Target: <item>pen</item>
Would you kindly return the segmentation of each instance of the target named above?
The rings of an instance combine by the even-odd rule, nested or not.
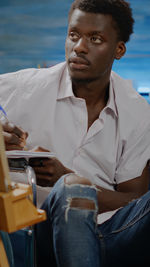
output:
[[[2,106],[0,104],[0,120],[7,122],[8,122],[7,114],[6,113]]]

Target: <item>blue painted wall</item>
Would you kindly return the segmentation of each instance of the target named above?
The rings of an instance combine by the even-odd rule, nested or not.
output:
[[[72,0],[0,0],[0,73],[15,71],[24,68],[42,66],[50,66],[62,61],[65,59],[64,49],[66,32],[67,30],[67,14]],[[150,93],[150,13],[150,0],[130,0],[131,5],[136,23],[135,24],[135,31],[129,43],[127,43],[127,52],[122,60],[115,62],[113,69],[125,78],[132,80],[136,89],[137,90]],[[147,100],[149,99],[147,95]]]

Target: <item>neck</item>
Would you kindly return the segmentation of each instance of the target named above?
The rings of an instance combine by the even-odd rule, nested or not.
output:
[[[100,103],[104,105],[104,107],[107,103],[109,95],[109,80],[105,81],[99,81],[101,82],[95,81],[82,81],[72,80],[72,84],[74,95],[77,97],[85,99],[87,106],[95,106],[95,105]]]

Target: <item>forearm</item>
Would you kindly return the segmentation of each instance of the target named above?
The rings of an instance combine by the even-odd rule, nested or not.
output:
[[[99,213],[103,213],[104,212],[113,210],[117,209],[121,207],[123,207],[133,200],[141,196],[139,195],[142,195],[134,192],[124,192],[112,191],[104,189],[99,187],[97,193],[98,191],[98,199]]]
[[[147,164],[144,169],[141,175],[142,176],[137,177],[121,183],[117,185],[117,189],[118,190],[114,191],[107,190],[98,186],[95,186],[99,189],[98,192],[98,197],[99,213],[105,212],[106,211],[110,211],[118,208],[123,207],[133,200],[138,198],[147,192],[149,187],[149,169],[148,164]]]

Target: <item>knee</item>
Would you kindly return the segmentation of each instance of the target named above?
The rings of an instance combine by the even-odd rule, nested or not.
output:
[[[82,209],[95,210],[96,208],[95,202],[92,200],[88,198],[88,196],[83,198],[79,197],[73,197],[70,202],[70,207]],[[81,188],[88,187],[86,186],[91,187],[92,185],[92,184],[87,178],[81,177],[78,176],[74,174],[69,174],[71,175],[67,175],[64,180],[64,184],[68,185],[66,186],[79,185],[79,189],[81,185],[83,187]]]
[[[66,206],[65,203],[69,204],[70,207],[74,208],[92,210],[96,210],[97,197],[96,190],[91,182],[86,178],[77,176],[77,175],[72,173],[72,174],[67,175],[59,180],[57,182],[53,188],[49,196],[49,199],[50,203],[54,205],[56,203],[62,206]]]
[[[72,173],[73,174],[67,175],[64,179],[64,183],[68,185],[76,185],[74,184],[84,185],[91,186],[92,184],[87,178],[81,177],[77,175]]]

